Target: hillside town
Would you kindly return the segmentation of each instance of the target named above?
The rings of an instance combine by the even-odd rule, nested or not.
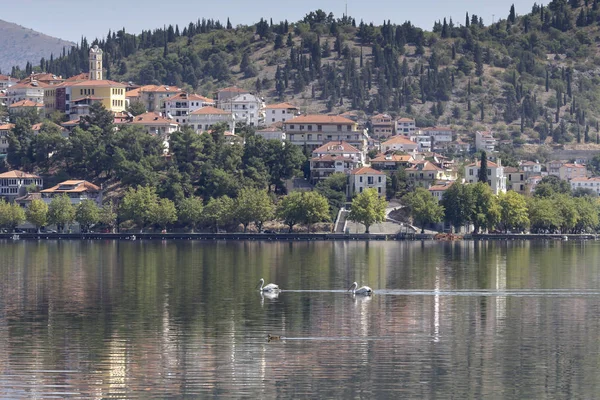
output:
[[[89,72],[66,78],[46,73],[35,73],[19,82],[10,76],[0,75],[0,101],[8,108],[9,119],[0,124],[0,157],[7,159],[10,151],[8,136],[15,126],[12,122],[21,115],[39,115],[47,121],[60,115],[62,122],[55,127],[67,138],[75,127],[79,127],[94,105],[100,104],[113,115],[115,131],[127,126],[135,126],[162,141],[164,157],[169,157],[170,135],[186,127],[200,134],[224,125],[226,143],[245,144],[245,137],[237,134],[240,127],[251,128],[255,135],[299,147],[308,155],[310,171],[302,182],[289,182],[290,192],[297,188],[309,190],[335,173],[347,176],[346,202],[368,189],[374,189],[380,197],[390,199],[396,194],[389,192],[391,173],[403,170],[409,191],[420,187],[427,190],[435,200],[441,201],[446,191],[455,183],[472,184],[477,182],[481,166],[479,159],[481,152],[487,153],[487,182],[496,196],[510,190],[529,197],[546,176],[555,176],[569,184],[572,189],[587,189],[600,195],[600,177],[592,176],[586,167],[587,159],[555,160],[545,162],[522,160],[515,166],[505,166],[497,151],[499,141],[491,131],[459,132],[449,126],[418,127],[414,119],[386,114],[367,116],[351,112],[340,115],[304,114],[294,101],[267,105],[264,99],[248,90],[233,86],[205,95],[187,92],[180,88],[166,85],[137,85],[131,82],[117,82],[104,79],[103,50],[94,45],[89,51]],[[67,194],[74,205],[88,198],[102,205],[103,189],[99,185],[72,177],[49,188],[44,188],[42,176],[12,169],[0,175],[0,192],[3,197],[25,208],[36,198],[49,202],[58,194]],[[42,124],[38,123],[30,127],[34,134],[40,131]],[[38,191],[28,190],[33,185]]]

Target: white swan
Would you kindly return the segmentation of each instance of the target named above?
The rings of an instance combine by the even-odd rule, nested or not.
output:
[[[278,292],[281,290],[278,285],[271,283],[263,287],[264,283],[264,279],[262,277],[259,282],[259,291],[264,292]]]
[[[373,290],[369,287],[367,286],[363,286],[359,288],[358,287],[358,283],[354,282],[348,290],[357,295],[364,295],[369,296],[373,294]]]

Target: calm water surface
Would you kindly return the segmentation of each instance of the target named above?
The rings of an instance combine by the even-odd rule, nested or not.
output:
[[[536,399],[599,398],[600,388],[600,242],[521,242],[499,243],[302,242],[298,243],[214,242],[21,241],[0,243],[0,398],[199,398],[217,396],[240,398],[340,398]],[[261,276],[287,290],[277,297],[263,296],[254,288]],[[376,290],[372,298],[355,297],[343,291],[355,280]],[[282,340],[267,342],[267,334],[282,335]]]

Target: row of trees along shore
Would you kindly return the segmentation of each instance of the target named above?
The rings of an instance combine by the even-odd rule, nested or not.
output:
[[[59,232],[65,232],[76,221],[84,232],[99,224],[111,230],[121,222],[123,226],[130,227],[134,226],[142,232],[151,227],[159,227],[162,231],[171,226],[190,229],[192,233],[199,227],[208,228],[216,232],[226,229],[237,231],[241,224],[245,233],[251,224],[260,232],[266,222],[278,220],[287,225],[290,233],[298,223],[306,225],[310,233],[314,224],[331,221],[330,207],[327,198],[317,192],[292,192],[275,203],[276,197],[265,190],[250,188],[242,188],[235,199],[225,195],[210,199],[205,203],[200,197],[186,197],[177,204],[169,199],[159,197],[155,188],[150,186],[141,186],[128,189],[118,208],[111,203],[100,207],[92,200],[85,200],[77,205],[72,205],[69,197],[65,195],[56,197],[48,204],[40,199],[34,199],[26,210],[15,203],[0,202],[0,227],[12,230],[27,220],[39,229],[48,225],[56,226]],[[380,198],[375,190],[371,189],[357,195],[353,201],[353,208],[350,219],[363,224],[368,228],[373,224],[384,221],[386,204],[385,200]]]
[[[410,210],[414,222],[423,230],[426,226],[444,221],[456,229],[469,225],[474,227],[474,233],[485,231],[548,233],[575,234],[593,232],[600,230],[600,203],[597,195],[589,189],[578,189],[572,192],[568,183],[554,176],[547,176],[537,185],[532,195],[527,197],[514,191],[510,191],[496,195],[487,183],[466,184],[456,183],[447,189],[440,203],[432,197],[428,190],[419,188],[403,197],[404,202]]]

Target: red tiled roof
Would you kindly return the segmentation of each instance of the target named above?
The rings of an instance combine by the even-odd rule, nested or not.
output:
[[[427,161],[419,161],[409,168],[406,169],[409,171],[443,171],[443,169],[431,162]]]
[[[383,143],[382,142],[382,146],[392,146],[398,144],[404,144],[409,145],[407,144],[413,145],[417,145],[417,143],[412,141],[404,136],[399,135],[397,136],[392,137]]]
[[[337,116],[333,116],[317,114],[315,115],[304,115],[296,117],[284,123],[285,125],[296,124],[336,124],[351,125],[355,125],[355,122],[349,119],[343,117]]]
[[[231,114],[233,113],[222,110],[216,108],[211,106],[207,106],[199,109],[189,114],[192,115],[233,115]]]
[[[14,171],[10,171],[0,174],[0,178],[23,178],[40,179],[40,176],[32,174],[17,170],[12,170]]]
[[[408,118],[401,118],[397,119],[397,122],[413,122],[414,124],[415,120],[414,119]]]
[[[326,153],[360,153],[360,150],[350,144],[346,142],[334,141],[327,143],[317,149],[313,150],[313,154]]]
[[[97,186],[87,181],[83,180],[68,180],[63,182],[62,182],[55,186],[51,188],[47,189],[41,191],[41,193],[71,193],[75,192],[96,191],[100,191],[100,187]],[[62,186],[77,186],[73,189],[61,190],[58,189]]]
[[[147,85],[139,88],[140,93],[143,92],[161,92],[166,93],[177,92],[182,91],[182,89],[178,87],[174,86],[164,85]]]
[[[449,183],[438,184],[434,185],[429,188],[429,191],[444,191],[450,188],[455,182],[447,182]]]
[[[178,125],[176,122],[163,117],[159,113],[153,112],[147,112],[137,116],[135,116],[131,122],[131,124],[144,125]]]
[[[22,81],[14,85],[9,88],[9,91],[12,91],[16,89],[25,89],[36,88],[43,89],[49,87],[50,87],[50,85],[43,82],[38,81],[34,80],[33,81],[29,80],[27,81]]]
[[[174,95],[164,100],[164,102],[174,101],[181,100],[192,100],[204,102],[209,103],[215,103],[215,101],[206,97],[199,95],[182,92]]]
[[[10,105],[9,108],[29,107],[44,107],[42,103],[39,103],[28,100],[23,100],[16,103]]]
[[[475,166],[479,168],[481,165],[481,161],[476,161],[476,162],[469,164],[468,167],[475,167]],[[499,166],[495,163],[488,160],[487,163],[488,167],[497,167]]]
[[[294,109],[298,110],[298,107],[295,106],[288,103],[280,103],[278,104],[268,105],[264,108],[269,109]]]
[[[0,130],[10,130],[14,128],[16,126],[13,124],[10,123],[6,124],[0,125]]]
[[[370,161],[373,162],[409,162],[414,159],[413,158],[412,156],[408,155],[395,155],[397,154],[389,155],[380,154],[375,158]]]
[[[97,86],[105,87],[126,88],[126,85],[121,83],[109,80],[88,80],[90,79],[82,81],[75,82],[67,86],[76,87],[85,87],[92,86],[99,87]]]
[[[361,167],[350,172],[351,175],[386,175],[382,172],[374,169],[370,167]]]

